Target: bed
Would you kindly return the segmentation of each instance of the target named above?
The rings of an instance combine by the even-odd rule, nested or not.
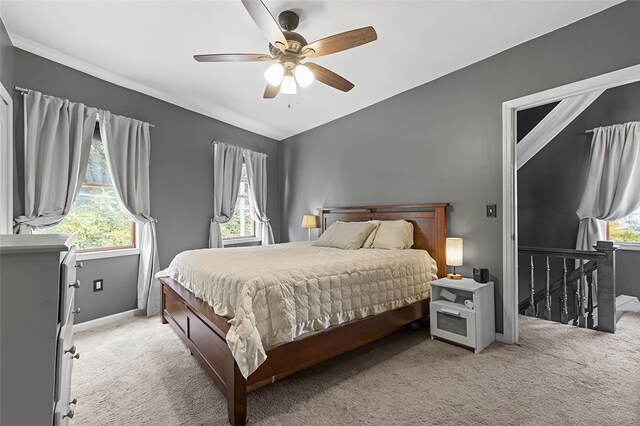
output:
[[[160,278],[162,285],[162,323],[169,323],[227,398],[230,424],[245,425],[247,392],[380,338],[428,315],[429,293],[425,291],[427,277],[445,276],[446,203],[432,204],[323,208],[319,210],[322,232],[336,221],[407,220],[413,225],[414,241],[413,250],[360,250],[348,250],[314,247],[307,243],[292,243],[256,249],[233,249],[215,253],[210,250],[195,251],[183,259],[178,255],[172,264],[172,272]],[[341,288],[343,284],[324,284],[328,300],[301,297],[293,284],[303,282],[305,286],[324,287],[321,280],[314,280],[315,276],[322,278],[327,267],[335,275],[355,283],[368,283],[360,275],[376,270],[378,281],[391,288],[388,292],[371,292],[376,302],[360,306],[357,301],[370,295],[362,286],[348,292],[358,292],[357,297],[340,298],[338,306],[329,296]],[[234,288],[243,282],[241,293],[216,293],[208,288]],[[263,309],[261,294],[271,294],[270,310]],[[424,257],[437,265],[437,273],[431,267]],[[206,279],[215,280],[215,286],[206,286]],[[402,289],[393,287],[400,281],[404,283]],[[293,293],[287,298],[279,293]],[[361,270],[353,269],[356,263]]]

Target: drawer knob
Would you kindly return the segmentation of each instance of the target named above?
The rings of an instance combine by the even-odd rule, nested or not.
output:
[[[69,403],[69,405],[73,405],[71,404],[76,405],[77,403],[77,398],[73,398]]]
[[[78,352],[79,353],[75,353],[75,355],[72,355],[71,358],[79,359],[80,357],[80,353]]]
[[[76,262],[76,268],[83,268],[83,262],[79,261],[81,262]]]
[[[70,409],[67,414],[63,415],[63,418],[67,418],[67,417],[71,419],[74,417],[74,410],[72,409]]]
[[[74,288],[79,289],[80,285],[80,281],[79,280],[75,280],[77,281],[72,284],[69,284],[69,288]]]
[[[67,353],[75,354],[76,352],[76,347],[74,344],[72,347],[64,351],[65,355]]]
[[[81,309],[79,308],[77,308],[71,312],[74,314],[79,314],[81,311]]]

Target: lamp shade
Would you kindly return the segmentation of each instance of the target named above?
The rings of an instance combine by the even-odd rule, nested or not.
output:
[[[284,66],[280,63],[275,63],[266,69],[264,74],[265,78],[270,85],[275,86],[279,86],[281,83],[285,73]]]
[[[282,80],[281,85],[281,92],[284,94],[288,94],[295,95],[297,92],[297,88],[296,81],[293,76],[294,75],[285,75]]]
[[[463,266],[463,238],[446,238],[446,264],[450,266]]]
[[[296,80],[299,85],[303,88],[307,87],[314,81],[315,77],[313,73],[310,69],[303,65],[299,63],[294,70],[294,75]]]
[[[313,228],[317,228],[317,216],[313,215],[304,215],[303,218],[301,227],[304,228],[309,228],[309,229]]]

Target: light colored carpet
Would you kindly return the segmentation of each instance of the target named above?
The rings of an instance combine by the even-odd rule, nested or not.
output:
[[[426,331],[402,332],[250,393],[248,399],[249,423],[255,425],[446,425],[508,424],[529,425],[559,424],[568,425],[640,425],[640,314],[626,313],[620,321],[618,334],[613,335],[522,317],[521,345],[494,344],[480,354],[430,338]],[[78,334],[77,346],[82,354],[74,372],[74,393],[79,399],[73,425],[227,425],[226,401],[169,326],[161,324],[157,318],[139,318]]]

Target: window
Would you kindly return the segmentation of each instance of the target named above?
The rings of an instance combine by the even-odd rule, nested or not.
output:
[[[251,218],[250,199],[248,179],[245,163],[243,163],[242,168],[240,185],[235,207],[234,214],[228,222],[220,225],[222,235],[224,240],[232,240],[256,238],[258,224]]]
[[[81,252],[111,250],[135,247],[135,224],[119,207],[117,197],[108,170],[103,145],[97,132],[93,139],[90,151],[88,165],[83,184],[75,201],[67,216],[57,225],[43,229],[38,229],[33,232],[41,234],[64,233],[76,233],[76,248]]]
[[[640,208],[630,215],[620,220],[608,222],[607,227],[607,239],[617,242],[626,243],[640,243]]]

